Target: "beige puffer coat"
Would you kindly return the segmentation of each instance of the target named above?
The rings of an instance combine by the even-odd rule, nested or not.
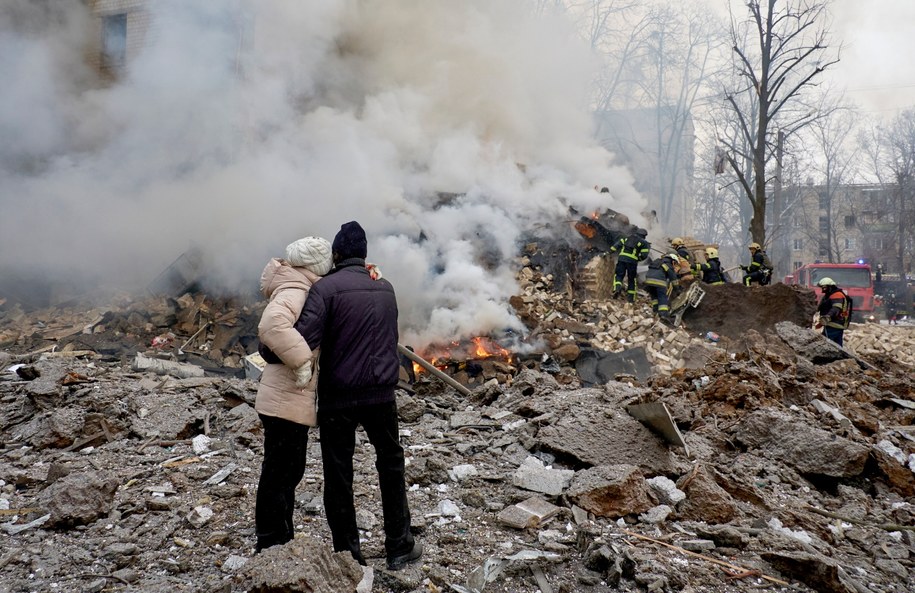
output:
[[[282,259],[274,258],[266,266],[261,276],[260,285],[261,292],[269,299],[258,326],[258,335],[261,342],[273,351],[285,364],[267,364],[261,377],[255,404],[256,411],[261,414],[278,417],[309,426],[316,426],[315,392],[317,381],[317,370],[313,368],[313,376],[308,386],[304,388],[297,387],[294,369],[308,362],[314,365],[317,359],[303,338],[294,327],[311,287],[321,277],[304,268],[293,267]]]

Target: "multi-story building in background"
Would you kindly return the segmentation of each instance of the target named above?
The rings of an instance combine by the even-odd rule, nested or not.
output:
[[[887,274],[895,275],[902,271],[911,272],[911,253],[900,266],[899,249],[899,215],[894,186],[862,184],[843,185],[831,188],[826,186],[810,184],[803,186],[785,188],[787,206],[782,225],[782,244],[789,255],[790,269],[796,269],[802,265],[815,262],[848,263],[863,261],[871,264],[875,269],[878,263]]]

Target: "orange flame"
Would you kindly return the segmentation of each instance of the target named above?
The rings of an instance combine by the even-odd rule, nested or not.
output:
[[[511,360],[511,352],[503,348],[488,338],[484,337],[476,337],[471,340],[475,346],[474,354],[479,359],[491,358],[497,356],[505,359],[510,362]]]
[[[423,352],[422,356],[436,367],[445,368],[449,363],[454,362],[460,363],[469,360],[480,360],[498,358],[510,364],[512,360],[512,353],[494,342],[491,338],[480,336],[461,343],[455,342],[445,345],[430,346]],[[413,363],[414,372],[418,374],[425,371],[420,365]]]
[[[580,221],[574,224],[577,231],[583,236],[588,239],[594,238],[596,234],[596,229],[589,224]]]

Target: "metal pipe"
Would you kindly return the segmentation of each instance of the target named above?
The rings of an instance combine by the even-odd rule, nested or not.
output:
[[[439,370],[435,366],[401,344],[398,344],[398,351],[412,361],[419,365],[447,384],[455,389],[463,395],[467,396],[471,395],[471,390],[462,385],[451,377]]]

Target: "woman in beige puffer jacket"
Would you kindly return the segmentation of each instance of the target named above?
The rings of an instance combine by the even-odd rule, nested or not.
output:
[[[316,375],[313,368],[316,358],[303,338],[294,328],[311,286],[332,268],[331,244],[325,239],[308,236],[287,246],[285,259],[273,258],[267,263],[260,280],[261,291],[269,300],[257,329],[267,364],[262,374],[254,406],[264,426],[264,457],[257,493],[255,515],[257,540],[256,551],[291,540],[294,534],[292,517],[295,500],[295,490],[304,475],[308,438],[308,428],[316,425]]]

